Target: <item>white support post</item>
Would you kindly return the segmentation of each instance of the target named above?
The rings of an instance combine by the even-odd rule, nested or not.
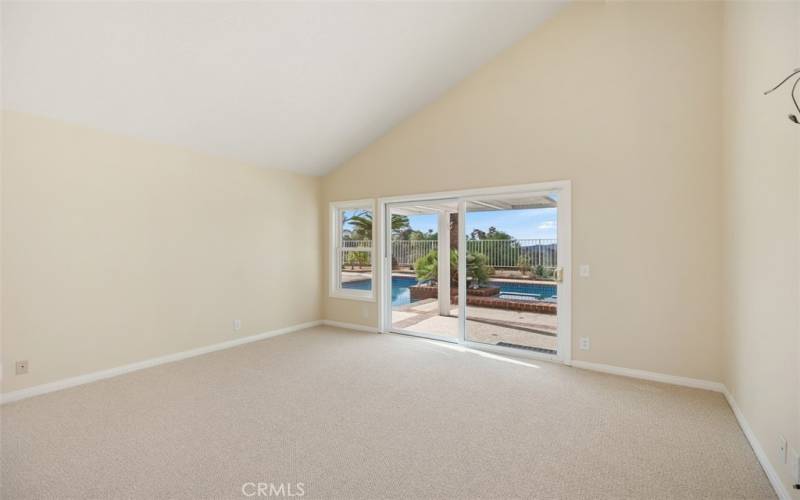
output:
[[[438,295],[439,311],[440,315],[449,315],[451,305],[450,304],[450,242],[449,213],[443,210],[438,213]]]

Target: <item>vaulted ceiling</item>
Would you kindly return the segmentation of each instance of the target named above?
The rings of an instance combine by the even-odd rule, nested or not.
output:
[[[2,65],[3,107],[254,163],[261,166],[318,175],[330,171],[541,24],[565,4],[558,2],[302,3],[144,3],[2,3]]]

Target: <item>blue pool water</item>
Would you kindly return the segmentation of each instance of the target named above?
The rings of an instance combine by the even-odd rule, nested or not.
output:
[[[506,282],[490,281],[490,285],[496,286],[500,286],[500,298],[515,300],[555,300],[557,291],[557,285]]]
[[[500,287],[500,298],[512,300],[555,300],[556,294],[556,285],[541,284],[519,283],[499,281],[490,281],[489,285]],[[417,279],[410,277],[392,276],[392,306],[405,305],[411,303],[409,287],[417,284]],[[363,290],[367,290],[371,289],[371,279],[355,281],[342,284],[343,288]]]

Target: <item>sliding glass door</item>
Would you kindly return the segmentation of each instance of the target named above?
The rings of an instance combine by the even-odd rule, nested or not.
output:
[[[450,197],[405,197],[399,200],[381,201],[384,212],[383,327],[385,331],[414,335],[509,353],[523,353],[569,359],[569,285],[567,264],[569,257],[569,183],[554,183],[541,189],[497,189],[458,193]]]
[[[509,195],[492,195],[470,198],[465,201],[466,289],[465,340],[482,344],[519,349],[557,355],[559,266],[558,259],[558,195],[554,193],[529,193]]]
[[[401,203],[387,205],[385,214],[386,246],[388,256],[386,298],[392,331],[454,342],[459,340],[457,285],[456,279],[458,238],[450,238],[451,224],[458,220],[458,202],[454,198],[421,202]]]

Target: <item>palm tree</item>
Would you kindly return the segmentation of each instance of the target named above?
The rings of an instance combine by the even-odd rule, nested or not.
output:
[[[474,252],[467,252],[466,261],[466,275],[470,286],[476,287],[488,283],[490,274],[494,271],[488,264],[488,260],[486,256],[480,253]],[[418,259],[415,264],[415,270],[418,281],[423,282],[429,281],[433,283],[438,281],[438,251],[434,250],[423,256]],[[450,280],[452,288],[458,286],[458,250],[450,250]]]
[[[371,212],[367,211],[363,211],[350,217],[344,221],[345,224],[349,223],[353,229],[351,231],[352,239],[372,240],[373,217]],[[391,221],[393,234],[397,234],[409,227],[409,220],[407,216],[401,215],[392,215]]]

